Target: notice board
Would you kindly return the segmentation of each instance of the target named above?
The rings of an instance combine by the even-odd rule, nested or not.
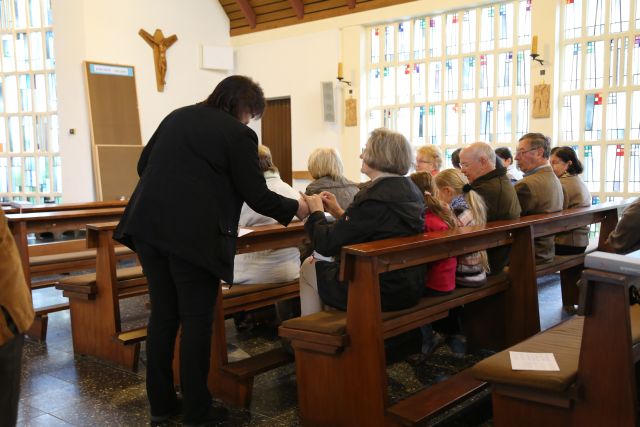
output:
[[[134,66],[109,64],[85,61],[85,71],[90,117],[94,176],[97,200],[112,200],[130,197],[138,180],[136,165],[143,147],[141,138]]]

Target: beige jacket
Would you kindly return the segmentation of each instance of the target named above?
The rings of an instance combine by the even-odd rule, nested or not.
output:
[[[26,284],[21,262],[17,248],[8,226],[7,220],[3,212],[0,210],[0,306],[4,308],[10,315],[20,332],[26,332],[33,322],[34,314],[30,291]],[[0,312],[0,346],[4,344],[11,339],[14,335],[9,328],[1,309]]]
[[[562,186],[564,200],[563,205],[563,209],[567,209],[581,207],[589,207],[591,204],[591,196],[589,191],[581,178],[577,175],[570,175],[566,173],[560,177],[560,182]],[[555,238],[555,243],[560,245],[580,247],[587,247],[589,243],[589,226],[585,226],[566,232],[557,234]]]
[[[614,231],[611,232],[607,240],[607,244],[617,253],[627,253],[640,249],[640,197],[625,209]]]
[[[535,172],[524,176],[523,179],[517,182],[514,187],[522,209],[521,216],[543,213],[549,213],[561,211],[563,207],[563,191],[560,182],[554,173],[551,167],[547,164],[538,168]],[[552,262],[555,252],[554,236],[535,238],[536,264]]]

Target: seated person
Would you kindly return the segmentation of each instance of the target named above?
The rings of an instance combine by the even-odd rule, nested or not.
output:
[[[556,147],[551,151],[550,163],[555,174],[559,178],[563,191],[563,209],[582,207],[589,207],[591,204],[591,196],[589,191],[579,175],[583,172],[583,167],[574,150],[568,146]],[[568,255],[584,253],[589,243],[589,226],[585,226],[565,232],[556,234],[555,239],[555,253],[558,255]]]
[[[335,195],[339,205],[345,207],[350,205],[354,197],[359,190],[357,185],[343,176],[343,165],[337,151],[332,148],[318,148],[312,152],[308,160],[308,170],[314,179],[307,187],[305,191],[307,195],[319,194],[323,191],[327,191]]]
[[[418,148],[416,154],[415,172],[427,172],[434,176],[439,172],[442,167],[443,159],[441,151],[435,145],[425,145]]]
[[[475,142],[465,147],[460,153],[461,163],[461,170],[468,179],[473,190],[477,192],[484,199],[487,209],[487,222],[519,218],[521,209],[516,192],[506,175],[506,170],[502,164],[495,165],[500,162],[491,145],[484,142]],[[499,274],[509,262],[510,246],[506,245],[487,250],[490,268],[490,274]]]
[[[456,216],[457,225],[461,227],[486,224],[486,205],[482,198],[469,184],[466,177],[458,169],[446,169],[438,174],[435,178],[436,189],[439,200],[448,205]],[[479,287],[486,283],[486,273],[489,269],[488,259],[486,251],[480,251],[462,255],[457,258],[456,284],[465,287]]]
[[[451,155],[451,160],[453,167],[457,169],[461,169],[460,162],[460,153],[462,150],[462,148],[457,148]]]
[[[300,264],[298,247],[287,248],[261,251],[235,255],[234,267],[234,284],[276,283],[292,281],[299,277]],[[259,165],[264,174],[267,186],[271,190],[283,196],[295,199],[299,196],[298,192],[281,180],[277,168],[273,163],[271,153],[268,147],[261,144],[258,148]],[[274,219],[258,214],[244,202],[241,212],[239,222],[239,227],[273,224],[277,223]]]
[[[372,181],[358,193],[350,206],[343,210],[332,193],[323,192],[319,195],[305,196],[311,213],[305,225],[306,230],[316,251],[324,257],[336,257],[330,261],[307,258],[301,267],[300,284],[301,312],[306,315],[322,310],[323,303],[341,310],[347,310],[348,285],[338,280],[340,251],[343,246],[389,238],[414,235],[422,232],[424,225],[424,207],[423,196],[415,185],[405,176],[411,165],[411,146],[403,135],[380,127],[373,131],[361,156],[362,170]],[[422,265],[382,274],[380,280],[381,306],[384,311],[397,310],[413,306],[418,302],[423,292],[425,271]],[[330,223],[325,217],[323,206],[337,221]]]
[[[512,153],[508,147],[500,147],[495,149],[495,153],[502,163],[502,164],[507,170],[507,177],[511,182],[513,184],[523,178],[523,174],[516,166],[513,159]]]
[[[434,177],[428,172],[417,172],[410,175],[411,179],[424,195],[425,208],[424,231],[428,232],[448,230],[456,227],[456,220],[452,212],[447,205],[443,203],[434,196],[435,192]],[[437,296],[450,294],[455,289],[456,263],[456,256],[428,263],[425,283],[424,296]],[[420,327],[422,338],[421,353],[417,359],[411,359],[410,364],[417,364],[425,362],[436,349],[446,341],[440,333],[436,332],[431,324],[427,324]],[[435,323],[443,325],[442,320]],[[457,323],[457,317],[452,322]]]
[[[637,198],[634,202],[625,209],[615,229],[609,234],[606,244],[617,253],[626,254],[640,249],[640,198]]]
[[[522,210],[521,216],[543,213],[551,213],[561,211],[563,204],[563,193],[561,184],[549,164],[550,148],[550,139],[542,134],[538,133],[529,133],[520,138],[515,158],[519,167],[524,173],[523,179],[517,182],[514,187]],[[535,250],[536,264],[552,263],[555,253],[555,246],[554,235],[535,238]]]

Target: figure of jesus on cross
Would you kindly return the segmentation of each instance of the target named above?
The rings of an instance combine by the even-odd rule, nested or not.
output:
[[[160,29],[156,29],[153,36],[143,29],[139,29],[139,34],[153,49],[156,74],[157,91],[164,92],[165,78],[167,67],[166,52],[168,48],[174,44],[178,39],[175,34],[165,38],[161,30]]]

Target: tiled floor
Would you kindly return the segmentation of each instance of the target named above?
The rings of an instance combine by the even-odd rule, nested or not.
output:
[[[26,341],[18,426],[148,426],[148,408],[145,389],[144,348],[139,372],[133,373],[88,357],[74,356],[69,323],[69,312],[51,313],[46,344]],[[221,425],[236,426],[294,426],[299,425],[296,400],[295,366],[291,364],[259,376],[255,380],[253,399],[250,410],[231,410],[229,419]],[[390,394],[394,400],[410,394],[476,362],[483,354],[468,355],[464,360],[456,360],[444,345],[433,355],[428,364],[416,369],[404,360],[415,348],[415,341],[403,339],[390,344],[390,352],[396,355],[388,367]],[[262,327],[252,331],[236,333],[232,320],[227,320],[227,331],[230,341],[229,350],[231,358],[242,358],[248,353],[257,353],[280,344],[274,328]],[[539,282],[539,297],[542,328],[546,328],[560,321],[566,314],[562,311],[558,275],[543,277]],[[471,402],[453,410],[453,416],[436,421],[439,425],[454,426],[491,425],[488,393],[484,393]],[[122,317],[132,326],[146,323],[145,298],[140,297],[122,301]],[[54,288],[36,291],[35,300],[39,306],[46,300],[60,299]]]

